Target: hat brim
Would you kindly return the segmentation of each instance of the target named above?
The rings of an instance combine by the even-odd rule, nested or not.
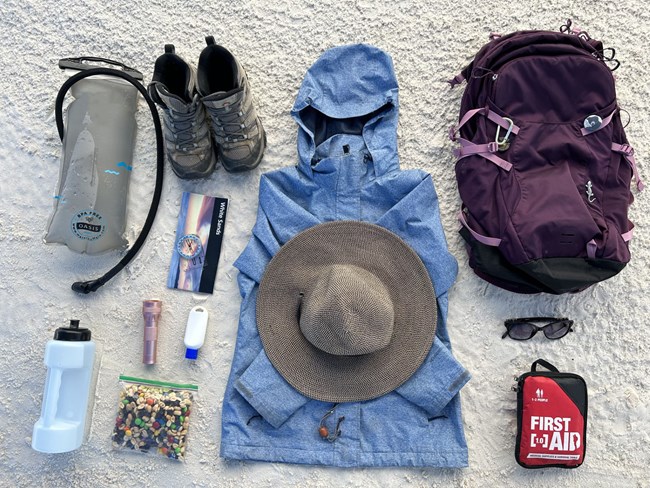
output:
[[[434,340],[437,321],[437,304],[433,286],[425,266],[417,254],[398,236],[380,226],[356,221],[337,221],[318,225],[298,234],[283,246],[268,265],[261,281],[257,298],[256,315],[259,334],[267,356],[277,370],[294,388],[307,397],[328,402],[351,402],[367,400],[381,396],[397,388],[412,376],[426,358]],[[385,348],[369,354],[354,356],[342,356],[329,354],[312,345],[302,334],[299,324],[301,296],[311,287],[323,269],[334,264],[349,264],[365,269],[379,278],[389,292],[394,306],[395,317],[391,341]]]

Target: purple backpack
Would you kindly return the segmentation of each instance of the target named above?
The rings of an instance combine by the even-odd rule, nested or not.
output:
[[[630,259],[628,243],[632,236],[633,225],[628,219],[628,207],[634,200],[629,186],[633,175],[639,191],[643,186],[636,169],[633,149],[628,145],[617,104],[613,72],[618,66],[613,49],[604,49],[601,42],[593,40],[583,31],[571,29],[570,20],[559,32],[525,31],[503,36],[494,35],[463,71],[450,82],[453,86],[467,79],[467,85],[462,98],[459,124],[450,129],[450,138],[461,145],[454,152],[457,159],[456,174],[462,206],[459,218],[462,225],[460,232],[467,244],[470,265],[478,276],[502,288],[519,293],[563,293],[580,291],[621,271]]]

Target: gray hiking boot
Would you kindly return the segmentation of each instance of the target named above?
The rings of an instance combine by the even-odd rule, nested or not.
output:
[[[266,145],[266,136],[261,122],[254,107],[249,84],[244,70],[231,53],[223,47],[216,44],[213,36],[206,37],[207,46],[201,53],[198,65],[198,79],[197,90],[211,119],[212,136],[217,149],[218,157],[225,169],[230,172],[239,172],[253,169],[260,164]]]
[[[210,139],[209,126],[205,110],[195,89],[195,70],[175,53],[174,45],[165,45],[165,53],[156,59],[153,77],[148,89],[150,96],[161,107],[163,115],[165,146],[168,159],[177,176],[184,179],[192,179],[206,177],[212,173],[216,164],[216,159]]]

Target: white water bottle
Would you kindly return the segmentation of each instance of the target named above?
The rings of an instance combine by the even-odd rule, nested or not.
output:
[[[44,362],[48,369],[43,398],[41,416],[34,426],[32,438],[32,448],[37,451],[47,453],[59,453],[68,452],[79,448],[83,441],[85,431],[87,410],[96,348],[89,329],[79,327],[79,320],[70,320],[70,327],[56,329],[53,341],[49,341],[46,347]]]

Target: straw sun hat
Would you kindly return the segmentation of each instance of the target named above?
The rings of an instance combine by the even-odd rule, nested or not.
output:
[[[390,392],[409,379],[426,358],[434,340],[437,317],[437,306],[433,286],[426,268],[416,253],[398,236],[380,226],[356,221],[337,221],[318,225],[300,233],[284,245],[268,264],[260,285],[256,308],[258,330],[267,356],[279,373],[297,390],[309,398],[330,402],[348,402],[369,400]]]

